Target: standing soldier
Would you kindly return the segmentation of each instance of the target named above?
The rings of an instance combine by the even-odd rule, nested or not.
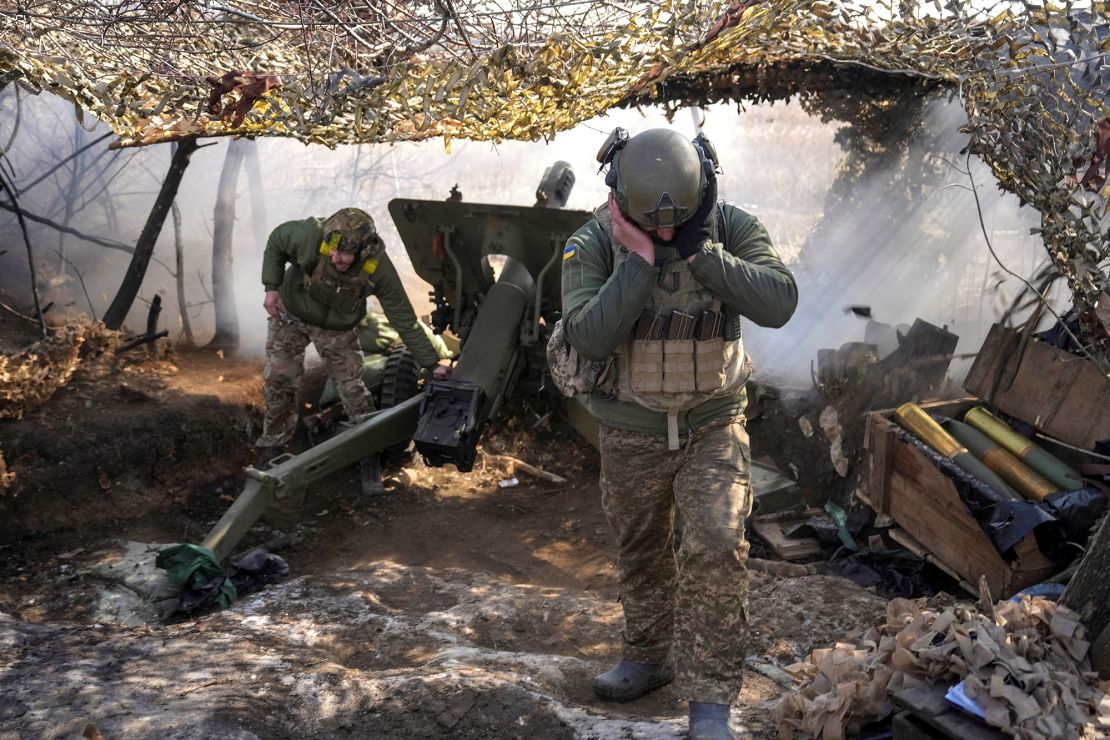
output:
[[[594,690],[602,700],[629,701],[675,679],[681,696],[689,702],[689,738],[733,738],[728,712],[741,687],[748,633],[745,521],[751,510],[749,442],[742,417],[750,368],[739,333],[741,316],[763,326],[780,327],[790,318],[797,304],[796,282],[773,248],[767,232],[755,217],[732,205],[717,201],[716,153],[701,134],[692,142],[669,129],[651,129],[632,138],[618,127],[598,154],[611,190],[608,200],[566,243],[562,265],[563,318],[549,345],[553,376],[567,394],[577,394],[600,424],[602,505],[617,539],[621,599],[625,618],[623,660],[595,679]],[[681,518],[681,542],[675,548],[674,525],[676,508]]]
[[[268,240],[263,257],[262,280],[265,290],[264,308],[269,315],[264,377],[265,405],[263,432],[255,445],[260,448],[259,466],[264,466],[281,453],[293,437],[298,417],[295,397],[303,371],[304,350],[311,341],[323,360],[348,417],[353,419],[374,410],[371,396],[362,380],[363,360],[358,341],[357,325],[366,314],[366,298],[376,295],[387,318],[422,367],[436,368],[440,358],[418,323],[414,311],[370,215],[357,208],[345,208],[326,219],[314,218],[287,222],[275,228]],[[380,460],[376,454],[360,462],[363,493],[381,493]]]

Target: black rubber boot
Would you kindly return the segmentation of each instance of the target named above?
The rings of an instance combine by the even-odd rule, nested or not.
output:
[[[264,471],[271,467],[271,461],[284,453],[284,448],[276,446],[259,447],[259,455],[258,462],[255,466],[256,469]]]
[[[594,681],[593,687],[596,695],[601,699],[606,701],[625,702],[630,701],[646,694],[653,690],[669,683],[673,680],[673,672],[667,667],[663,665],[644,663],[623,659],[613,669],[597,676]]]
[[[384,493],[384,487],[381,481],[381,469],[380,456],[375,454],[365,458],[359,462],[361,490],[362,494],[367,496],[376,495],[380,495]]]
[[[688,736],[689,740],[735,740],[734,734],[729,726],[729,704],[704,703],[691,701],[689,705],[689,729]]]

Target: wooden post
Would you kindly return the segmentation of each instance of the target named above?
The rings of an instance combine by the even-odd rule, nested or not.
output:
[[[146,329],[146,336],[153,336],[158,333],[157,328],[159,318],[162,307],[162,300],[160,295],[155,295],[151,303],[148,314]],[[156,351],[155,345],[152,341],[148,346],[148,354],[154,355]]]

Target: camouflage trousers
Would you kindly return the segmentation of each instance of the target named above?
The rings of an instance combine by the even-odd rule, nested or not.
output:
[[[745,519],[751,511],[749,440],[742,416],[714,420],[694,431],[681,450],[668,451],[666,437],[601,427],[601,484],[603,509],[617,539],[621,599],[624,613],[624,658],[656,665],[673,660],[676,688],[685,700],[732,704],[741,688],[748,639],[747,570],[748,545],[744,536]],[[680,544],[675,548],[674,527],[676,508],[681,520]]]
[[[373,410],[373,400],[362,380],[363,360],[356,329],[339,331],[320,328],[291,316],[283,321],[269,316],[266,349],[267,360],[264,373],[265,408],[262,434],[255,444],[259,447],[280,447],[286,445],[293,437],[298,419],[297,392],[303,372],[305,348],[311,342],[324,361],[327,373],[335,383],[341,402],[348,417],[368,413]]]

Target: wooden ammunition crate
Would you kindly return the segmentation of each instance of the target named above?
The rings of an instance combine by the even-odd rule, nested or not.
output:
[[[1060,569],[1039,550],[1032,532],[1015,545],[1016,560],[1005,561],[979,524],[966,509],[953,482],[916,448],[898,439],[892,409],[868,413],[865,441],[864,478],[861,498],[878,513],[889,515],[925,552],[919,553],[957,578],[970,593],[977,594],[980,577],[985,576],[994,599],[1005,598],[1026,587],[1043,581]],[[920,403],[926,411],[953,417],[979,403],[978,399],[971,398],[958,401]]]
[[[1110,438],[1110,385],[1094,362],[1030,338],[1022,350],[1022,332],[995,324],[981,347],[964,383],[964,388],[978,398],[991,400],[995,407],[1005,413],[1033,425],[1046,434],[1069,444],[1089,449],[1099,440]]]

